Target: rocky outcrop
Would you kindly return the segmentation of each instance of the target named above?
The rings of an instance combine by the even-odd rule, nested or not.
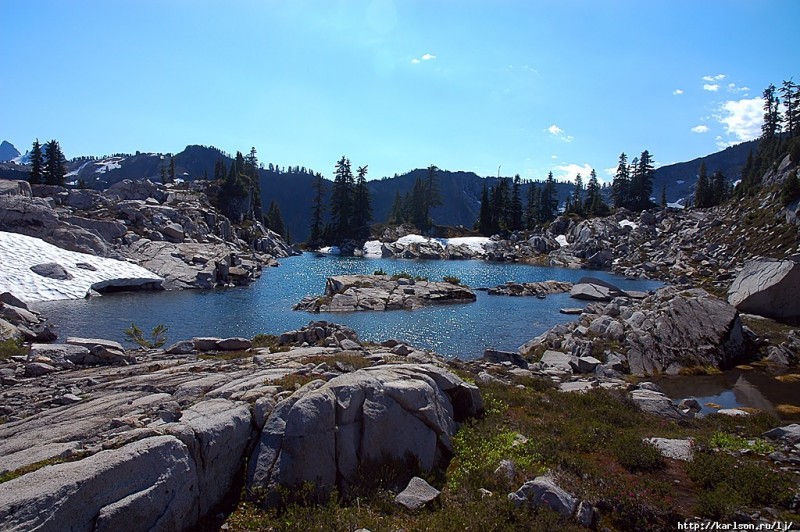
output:
[[[613,298],[625,295],[625,292],[612,284],[592,277],[582,277],[570,290],[570,297],[577,299],[592,301],[611,301]]]
[[[55,340],[57,336],[47,325],[45,319],[38,313],[29,309],[26,304],[8,292],[2,292],[0,296],[0,342],[12,339],[33,342],[49,342]]]
[[[324,493],[336,488],[345,494],[358,480],[359,472],[368,471],[382,463],[403,463],[410,458],[414,459],[424,471],[430,471],[449,457],[457,421],[481,412],[483,408],[476,388],[433,366],[415,365],[371,367],[324,382],[318,381],[310,383],[275,407],[248,462],[247,484],[252,489],[280,486],[298,487],[308,482]]]
[[[324,296],[307,296],[292,309],[314,312],[337,312],[348,311],[414,309],[433,304],[474,302],[476,298],[474,292],[467,287],[445,282],[416,281],[409,278],[393,278],[386,275],[344,275],[327,278]]]
[[[487,294],[494,295],[527,296],[543,297],[548,295],[566,292],[570,291],[573,287],[572,283],[551,280],[549,281],[526,283],[518,283],[510,281],[505,284],[489,289]]]
[[[790,260],[755,260],[746,262],[744,267],[735,278],[728,291],[728,302],[739,310],[743,312],[776,319],[800,318],[800,263]]]
[[[256,442],[256,455],[263,458],[270,449],[277,450],[275,465],[258,471],[270,471],[269,479],[290,484],[296,478],[308,478],[317,483],[328,476],[307,476],[332,456],[336,470],[349,473],[344,482],[352,482],[356,468],[367,463],[383,469],[386,459],[411,452],[429,466],[447,457],[456,423],[482,412],[483,405],[477,388],[461,381],[434,357],[429,364],[398,364],[399,358],[384,347],[372,346],[364,355],[365,370],[334,362],[342,347],[255,348],[232,360],[190,355],[171,356],[159,351],[140,352],[136,366],[83,368],[68,364],[28,372],[24,360],[0,361],[3,391],[0,401],[0,473],[13,472],[12,479],[0,484],[0,523],[12,530],[92,530],[151,529],[189,530],[228,495],[240,473],[243,460]],[[90,338],[71,338],[62,347],[66,354],[116,348],[116,343]],[[296,393],[290,377],[318,379]],[[325,418],[340,429],[335,431],[313,421]],[[330,455],[331,438],[338,439],[336,451]],[[277,412],[287,411],[282,423]],[[219,348],[225,340],[213,339]],[[322,396],[335,401],[325,405]],[[273,436],[281,434],[278,447]],[[395,438],[399,429],[405,438]],[[209,339],[196,338],[198,345]]]
[[[531,356],[549,350],[568,354],[574,357],[599,356],[600,362],[595,371],[612,374],[624,367],[634,375],[677,374],[683,369],[699,366],[725,369],[742,362],[747,354],[745,334],[737,310],[726,302],[699,289],[681,291],[671,287],[666,287],[640,301],[625,297],[617,297],[607,304],[590,303],[576,322],[559,325],[520,347],[520,354]]]

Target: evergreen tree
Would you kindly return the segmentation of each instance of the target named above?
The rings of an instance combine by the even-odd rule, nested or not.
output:
[[[411,193],[409,205],[409,219],[413,225],[422,230],[426,229],[428,220],[426,192],[426,186],[420,178],[417,178]]]
[[[781,188],[781,199],[784,206],[788,205],[798,198],[800,197],[800,179],[798,179],[797,171],[790,173],[784,181]]]
[[[344,156],[336,163],[335,170],[335,175],[331,197],[331,211],[334,223],[333,230],[333,235],[336,243],[351,237],[351,228],[350,224],[353,202],[353,196],[354,180],[349,159]]]
[[[485,236],[492,236],[492,223],[491,208],[490,204],[488,186],[486,182],[484,182],[481,197],[481,203],[479,212],[478,229],[481,234]]]
[[[353,194],[353,211],[351,221],[351,230],[354,238],[360,239],[364,239],[368,238],[370,234],[369,223],[372,219],[372,210],[370,193],[367,184],[366,177],[368,168],[366,165],[358,168],[356,182]]]
[[[313,201],[312,212],[312,221],[309,239],[308,238],[307,246],[313,249],[320,247],[323,243],[322,236],[323,227],[322,226],[322,220],[324,211],[323,198],[323,191],[324,183],[322,175],[317,173],[314,180],[313,188],[315,192]]]
[[[556,196],[556,190],[555,181],[552,172],[549,172],[542,191],[540,200],[541,212],[538,220],[542,223],[547,223],[555,218],[558,205],[558,200]]]
[[[387,224],[394,225],[399,225],[405,222],[404,207],[402,198],[399,191],[396,191],[395,197],[390,210],[387,220]]]
[[[667,207],[667,203],[666,186],[662,185],[660,204],[661,208],[665,208]]]
[[[39,184],[43,184],[44,158],[41,145],[38,138],[33,143],[31,151],[31,171],[29,181],[31,185]]]
[[[225,164],[223,158],[219,158],[215,161],[214,174],[214,181],[220,181],[225,179],[226,175]]]
[[[266,218],[267,226],[276,233],[282,236],[285,236],[286,230],[278,204],[273,200],[270,204]]]
[[[521,195],[521,178],[519,174],[514,175],[511,198],[510,225],[509,229],[513,231],[523,230],[523,209]]]
[[[800,100],[800,88],[791,80],[784,80],[780,89],[781,96],[785,107],[784,118],[784,129],[790,138],[800,135]]]
[[[525,225],[528,230],[533,230],[539,222],[539,217],[541,213],[541,189],[535,184],[531,184],[528,190],[525,217]]]
[[[45,184],[52,185],[64,186],[66,182],[66,161],[59,144],[57,140],[53,139],[45,144],[45,157],[44,174]]]
[[[582,216],[584,214],[583,207],[583,184],[581,175],[577,172],[575,180],[575,186],[573,190],[572,197],[568,199],[570,207],[569,211]]]
[[[598,181],[596,171],[592,169],[586,189],[586,197],[584,201],[584,209],[587,215],[592,216],[598,216],[607,214],[608,210],[608,207],[603,200],[602,195],[601,188]]]
[[[425,205],[424,203],[425,216],[424,229],[429,229],[433,224],[431,213],[432,208],[443,205],[441,195],[436,180],[438,169],[435,165],[430,165],[427,170],[427,173],[425,185]]]
[[[170,181],[169,180],[166,167],[162,160],[162,163],[160,167],[160,179],[162,184],[166,184]]]
[[[176,175],[176,173],[174,157],[170,157],[169,172],[169,182],[171,183],[175,183]]]
[[[762,95],[764,102],[763,106],[764,112],[764,116],[762,126],[762,134],[761,139],[763,144],[771,145],[780,132],[781,122],[779,107],[780,103],[779,99],[776,95],[776,87],[771,83],[763,92]]]
[[[695,191],[695,207],[700,208],[706,208],[711,206],[711,195],[710,184],[708,180],[705,162],[702,162],[699,169],[698,178]]]
[[[629,199],[630,179],[630,175],[627,160],[627,155],[623,152],[620,156],[615,176],[612,183],[612,192],[613,204],[615,208],[619,208],[623,207],[627,204]]]
[[[502,177],[492,191],[490,200],[491,204],[492,228],[493,233],[509,229],[510,221],[510,200],[509,179]]]
[[[721,205],[730,195],[729,186],[726,178],[720,170],[715,171],[710,180],[710,202],[711,206]]]

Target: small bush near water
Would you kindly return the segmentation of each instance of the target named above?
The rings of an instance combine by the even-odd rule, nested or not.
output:
[[[27,356],[28,352],[28,348],[24,344],[22,339],[9,338],[0,342],[0,360],[6,360],[13,356]]]

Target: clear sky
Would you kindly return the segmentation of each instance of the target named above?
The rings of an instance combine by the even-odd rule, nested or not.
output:
[[[230,153],[256,146],[261,162],[307,166],[330,177],[336,160],[346,154],[355,165],[369,164],[371,179],[434,164],[444,169],[473,171],[482,175],[512,175],[542,179],[549,170],[565,178],[594,167],[602,179],[623,150],[631,157],[648,148],[660,165],[689,160],[758,135],[762,112],[759,96],[767,84],[800,77],[799,45],[800,0],[515,0],[474,1],[470,0],[94,0],[0,0],[0,48],[2,52],[0,135],[24,152],[34,139],[58,138],[67,157],[141,151],[179,152],[188,144],[214,145]]]

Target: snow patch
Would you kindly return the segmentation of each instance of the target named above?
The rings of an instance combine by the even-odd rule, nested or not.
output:
[[[95,171],[95,173],[105,173],[111,170],[122,168],[120,163],[123,158],[119,157],[115,157],[108,159],[93,163],[99,167]]]
[[[379,240],[366,241],[363,247],[364,256],[369,257],[382,257],[382,244]]]
[[[569,244],[565,235],[557,235],[555,239],[559,244],[562,247],[568,246]]]
[[[682,210],[685,209],[685,206],[680,203],[676,202],[672,203],[667,203],[667,207],[670,208]]]
[[[632,229],[636,229],[640,226],[638,224],[629,220],[621,220],[618,224],[622,227],[630,226]]]
[[[332,255],[340,255],[341,251],[339,247],[337,246],[325,246],[327,247],[320,248],[317,253]]]
[[[465,245],[472,250],[476,252],[483,253],[485,250],[485,245],[491,240],[487,237],[453,237],[455,238],[445,239],[447,243],[445,245],[451,244],[454,245]]]
[[[0,270],[0,292],[10,292],[24,302],[29,302],[84,298],[91,288],[114,285],[119,286],[135,286],[147,283],[160,283],[164,279],[141,267],[127,262],[65,250],[36,238],[14,233],[0,232],[0,254],[3,258],[3,266]],[[31,271],[31,266],[45,263],[57,263],[74,278],[68,280],[58,280],[42,276]]]
[[[685,180],[676,180],[676,184],[681,185],[685,183]]]

